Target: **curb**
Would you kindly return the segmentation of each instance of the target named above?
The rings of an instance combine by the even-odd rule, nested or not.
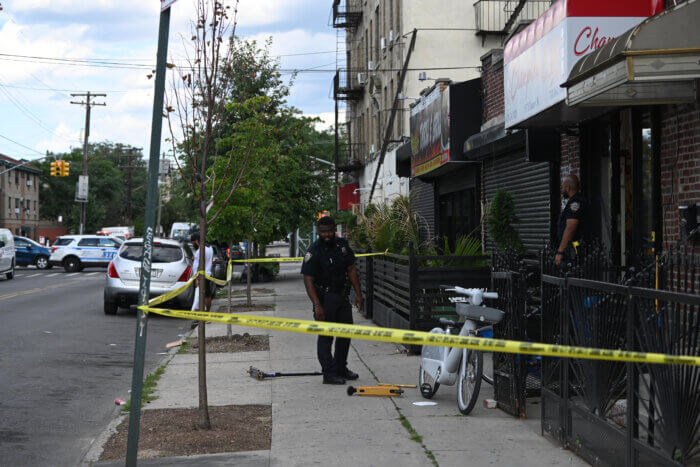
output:
[[[98,462],[103,450],[103,446],[116,431],[118,426],[129,414],[122,411],[121,406],[115,406],[112,416],[113,418],[101,432],[91,441],[82,458],[79,465],[84,466],[90,466]],[[169,355],[164,355],[161,361],[157,363],[156,369],[163,365],[168,366],[178,352],[180,347],[179,346],[166,350]],[[189,330],[186,337],[190,337],[196,328]]]

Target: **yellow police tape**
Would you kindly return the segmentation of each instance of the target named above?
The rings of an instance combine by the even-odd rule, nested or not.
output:
[[[232,262],[237,263],[255,263],[278,262],[300,262],[304,260],[304,257],[285,257],[273,258],[267,257],[265,258],[259,258],[240,260],[231,260]],[[388,254],[388,249],[384,252],[369,253],[357,254],[354,256],[358,257],[363,257],[384,255]]]
[[[687,356],[580,347],[453,335],[396,329],[306,320],[245,315],[230,313],[220,313],[154,308],[156,306],[172,299],[184,291],[201,275],[219,285],[225,285],[232,279],[232,261],[228,264],[226,280],[218,280],[199,271],[182,286],[177,289],[150,300],[147,306],[138,307],[143,311],[178,318],[216,322],[235,325],[330,336],[416,345],[426,345],[464,348],[485,351],[558,357],[656,364],[667,364],[700,366],[700,356]]]
[[[642,363],[669,364],[700,366],[700,357],[672,355],[579,347],[462,336],[396,329],[306,320],[245,315],[241,314],[161,309],[149,307],[140,307],[143,311],[171,317],[204,321],[209,321],[235,325],[338,337],[417,345],[427,345],[465,348],[486,351],[599,360],[609,360]]]

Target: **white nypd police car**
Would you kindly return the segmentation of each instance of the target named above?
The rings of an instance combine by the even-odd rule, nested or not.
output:
[[[50,265],[63,266],[66,272],[76,272],[81,270],[86,267],[107,267],[110,262],[114,257],[123,242],[115,237],[91,235],[67,235],[58,238],[51,248],[51,256],[49,260]]]

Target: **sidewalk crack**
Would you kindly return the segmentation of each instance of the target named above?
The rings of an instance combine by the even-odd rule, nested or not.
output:
[[[405,428],[408,433],[411,440],[419,444],[423,449],[426,456],[435,467],[440,467],[432,451],[427,448],[422,438],[412,426],[409,421],[393,398],[389,398],[399,416],[398,419],[403,427]],[[361,356],[355,345],[351,343],[351,346],[357,357],[369,372],[377,383],[381,382],[374,372]]]

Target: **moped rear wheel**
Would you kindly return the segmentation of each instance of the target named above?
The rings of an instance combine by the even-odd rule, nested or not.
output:
[[[464,349],[460,365],[458,381],[458,395],[457,400],[459,409],[462,414],[467,415],[471,412],[478,398],[483,372],[483,353],[480,351]]]
[[[427,399],[431,399],[437,391],[440,385],[440,384],[431,377],[424,369],[422,363],[419,370],[419,388],[422,396]]]

